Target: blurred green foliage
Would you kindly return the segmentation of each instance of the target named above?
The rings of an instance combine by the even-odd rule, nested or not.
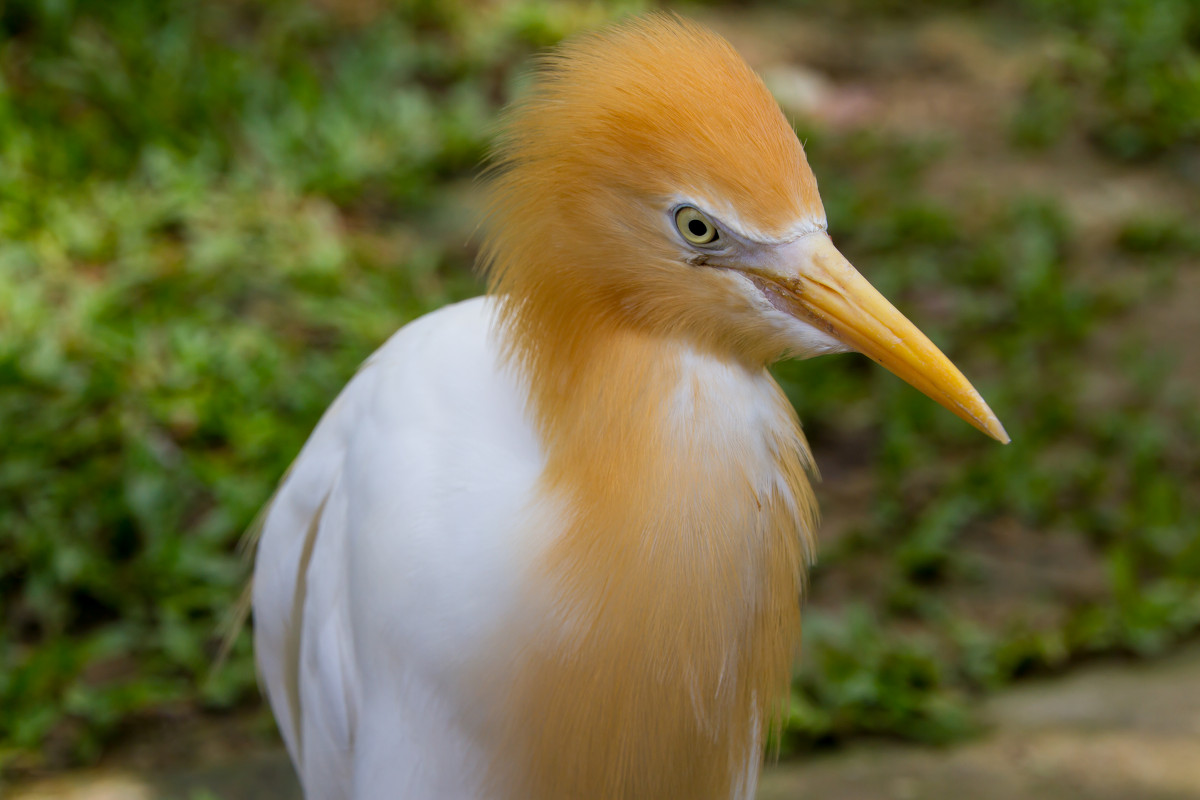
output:
[[[0,409],[5,441],[0,470],[0,664],[0,751],[56,759],[93,756],[101,739],[134,711],[182,700],[223,706],[253,694],[253,668],[243,639],[231,664],[207,682],[217,627],[247,576],[234,544],[328,403],[368,353],[409,317],[477,292],[463,244],[424,235],[442,226],[433,197],[446,180],[472,172],[484,152],[489,120],[527,52],[609,12],[530,3],[506,5],[487,17],[455,3],[400,4],[368,19],[304,3],[31,2],[0,6],[0,326]]]
[[[324,409],[364,357],[409,318],[480,290],[471,275],[470,216],[460,189],[484,153],[491,118],[516,86],[529,52],[625,9],[518,0],[480,7],[464,2],[375,2],[11,0],[0,7],[0,516],[0,764],[87,761],[128,720],[157,708],[228,708],[256,697],[249,639],[239,638],[228,666],[209,676],[220,621],[233,605],[247,572],[235,544]],[[814,584],[868,562],[880,591],[806,615],[805,652],[784,742],[792,747],[868,732],[942,742],[972,730],[968,695],[1094,652],[1156,653],[1200,626],[1199,418],[1195,399],[1165,390],[1168,371],[1128,334],[1106,364],[1087,364],[1084,353],[1098,330],[1119,330],[1129,309],[1170,289],[1170,271],[1200,248],[1186,220],[1130,219],[1108,248],[1114,258],[1147,259],[1144,280],[1114,281],[1089,273],[1070,225],[1052,202],[1025,198],[971,208],[941,203],[920,187],[939,150],[867,133],[836,137],[804,130],[839,246],[966,366],[1015,439],[1001,449],[883,371],[848,357],[779,367],[818,452],[847,453],[872,475],[872,506],[857,530],[824,553]],[[1195,144],[1197,10],[1185,1],[1094,0],[1044,8],[1028,0],[1022,13],[1059,25],[1070,90],[1050,71],[1035,79],[1016,131],[1084,132],[1123,158]],[[1047,597],[1062,613],[1047,625],[1013,614],[999,622],[959,610],[953,594],[987,570],[962,545],[998,524],[1077,542],[1102,568],[1105,586],[1099,598]],[[981,14],[972,2],[930,5]]]
[[[1124,159],[1142,158],[1200,145],[1200,4],[1191,0],[1024,0],[1018,5],[1039,21],[1054,27],[1061,34],[1043,66],[1029,82],[1025,103],[1015,120],[1014,132],[1019,142],[1040,147],[1052,143],[1076,124],[1108,153]]]

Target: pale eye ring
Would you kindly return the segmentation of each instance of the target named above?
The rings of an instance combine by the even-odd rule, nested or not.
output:
[[[675,213],[675,222],[680,235],[688,242],[694,245],[709,245],[719,240],[719,233],[716,227],[704,214],[694,207],[690,206],[683,206]]]

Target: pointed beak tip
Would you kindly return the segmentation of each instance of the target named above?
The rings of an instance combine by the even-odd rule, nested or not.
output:
[[[1010,443],[1011,439],[1003,425],[995,414],[990,409],[985,407],[987,413],[970,421],[982,432],[998,442],[1006,445]]]
[[[1002,445],[1006,445],[1011,443],[1011,439],[1001,424],[997,422],[995,430],[988,432],[992,437]]]

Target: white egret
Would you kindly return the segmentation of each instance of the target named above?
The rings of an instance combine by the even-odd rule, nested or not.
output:
[[[766,732],[786,695],[799,633],[801,585],[815,525],[809,453],[794,411],[766,369],[776,360],[857,349],[988,434],[1008,441],[996,416],[948,359],[863,279],[831,243],[817,185],[799,141],[763,84],[725,41],[693,24],[657,14],[577,38],[546,58],[533,89],[509,110],[494,155],[483,261],[489,295],[441,309],[404,327],[371,357],[326,413],[283,481],[265,517],[254,576],[255,645],[263,683],[308,799],[746,798],[753,794]]]

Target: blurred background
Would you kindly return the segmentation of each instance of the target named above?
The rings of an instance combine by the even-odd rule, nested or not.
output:
[[[1193,0],[796,0],[666,5],[725,34],[769,83],[806,144],[838,247],[966,372],[1005,423],[1014,443],[1001,448],[861,356],[782,364],[776,372],[797,406],[823,472],[821,554],[808,591],[804,648],[776,767],[764,780],[762,797],[930,797],[948,776],[983,797],[1200,797],[1200,574],[1200,5]],[[149,797],[286,797],[295,789],[255,683],[249,632],[242,631],[222,669],[212,670],[222,631],[249,572],[237,542],[329,402],[368,354],[406,320],[482,290],[471,268],[477,244],[476,173],[497,111],[525,82],[531,54],[574,32],[654,5],[648,2],[549,3],[544,0],[2,0],[0,19],[0,772],[17,797]]]

